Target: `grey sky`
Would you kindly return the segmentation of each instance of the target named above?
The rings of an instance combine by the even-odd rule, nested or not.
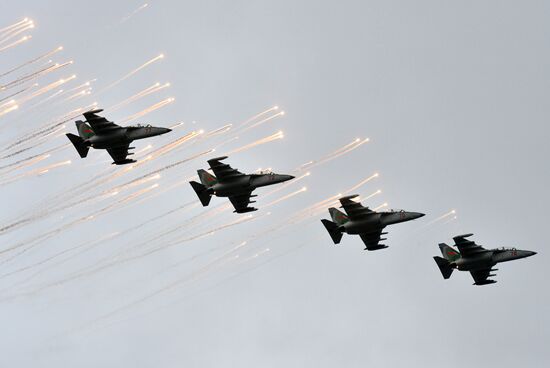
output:
[[[101,107],[111,106],[155,82],[171,82],[171,88],[106,115],[115,122],[169,96],[176,102],[137,121],[166,127],[183,120],[186,124],[169,135],[136,143],[136,151],[151,143],[157,148],[195,129],[213,130],[228,123],[238,123],[276,104],[287,114],[251,131],[225,147],[226,151],[282,130],[286,138],[232,156],[228,163],[247,172],[266,166],[287,173],[305,162],[322,157],[358,137],[369,137],[371,142],[345,156],[313,169],[309,178],[269,198],[258,197],[259,218],[132,261],[124,262],[69,282],[67,276],[80,273],[125,249],[131,256],[182,237],[192,237],[239,218],[229,211],[200,225],[189,225],[169,238],[141,243],[207,210],[194,207],[94,247],[25,281],[48,263],[8,276],[4,274],[42,261],[63,250],[130,227],[198,198],[186,184],[144,202],[137,203],[62,231],[11,260],[12,253],[0,254],[0,324],[1,366],[156,367],[385,367],[438,366],[543,367],[550,363],[549,275],[546,250],[550,176],[548,162],[550,74],[550,5],[544,1],[335,1],[149,1],[149,7],[120,22],[145,2],[135,1],[4,1],[0,14],[0,29],[27,16],[37,22],[29,43],[1,52],[0,73],[62,44],[64,48],[54,61],[74,60],[74,65],[40,82],[51,81],[76,73],[78,77],[70,86],[96,77],[95,92],[162,52],[166,57],[102,94],[94,94],[69,106],[53,104],[0,117],[1,144],[6,145],[81,104],[97,101]],[[341,246],[334,246],[318,219],[329,214],[324,212],[310,221],[263,234],[238,251],[240,259],[216,261],[250,234],[262,233],[307,206],[345,190],[376,171],[380,176],[357,191],[365,196],[380,188],[384,192],[367,203],[427,213],[426,218],[389,228],[388,250],[364,253],[359,239],[345,235]],[[119,171],[102,152],[93,151],[82,161],[71,147],[24,171],[69,159],[72,164],[41,176],[28,177],[1,187],[1,226],[45,208],[69,188],[82,185],[104,170]],[[539,252],[535,257],[499,266],[496,286],[474,287],[469,274],[457,273],[444,282],[431,256],[439,254],[438,244],[464,232],[475,232],[475,240],[487,247],[514,246]],[[62,211],[0,236],[2,249],[24,242],[109,205],[104,198]],[[86,198],[209,148],[217,141],[199,142],[147,164],[105,186],[87,189]],[[166,188],[206,166],[208,155],[162,174],[158,189]],[[0,161],[0,166],[67,142],[62,135],[20,156]],[[262,206],[307,184],[308,191],[264,210]],[[457,209],[457,221],[426,224],[452,209]],[[36,288],[61,280],[62,284],[42,290]],[[148,186],[144,184],[124,193],[124,197]],[[78,190],[65,199],[82,198]],[[72,121],[66,131],[76,133]],[[226,201],[213,199],[214,207]]]

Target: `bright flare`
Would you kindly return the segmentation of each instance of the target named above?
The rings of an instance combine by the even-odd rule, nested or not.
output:
[[[107,90],[112,88],[120,83],[125,80],[137,73],[141,70],[154,63],[164,58],[164,54],[161,54],[146,62],[140,66],[135,69],[132,70],[121,78],[112,83],[100,91],[98,93],[102,93]]]
[[[242,152],[257,146],[260,145],[284,138],[284,133],[280,131],[274,134],[260,139],[256,141],[241,147],[235,149],[231,151],[227,154],[229,156],[235,153]]]
[[[124,122],[127,122],[141,117],[161,108],[174,102],[176,100],[173,98],[168,98],[166,99],[161,101],[141,111],[122,120],[120,121]]]

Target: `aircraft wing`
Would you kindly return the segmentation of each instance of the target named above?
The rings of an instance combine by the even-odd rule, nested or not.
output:
[[[348,196],[340,198],[341,207],[345,210],[350,220],[358,220],[362,219],[366,217],[370,214],[375,212],[368,208],[361,205],[362,204],[351,199],[357,196]]]
[[[104,110],[99,110],[94,110],[82,113],[86,120],[90,125],[95,134],[107,134],[111,131],[117,130],[121,128],[121,127],[109,121],[105,118],[96,114]]]
[[[228,157],[219,157],[221,158],[216,158],[208,160],[209,165],[217,179],[219,183],[228,182],[240,177],[244,176],[246,175],[233,168],[230,165],[220,162]]]
[[[474,234],[466,234],[464,235],[460,235],[453,238],[458,249],[462,257],[476,256],[475,255],[487,252],[488,251],[479,245],[478,245],[473,241],[466,239]]]
[[[488,279],[489,276],[496,276],[490,272],[493,271],[489,268],[487,269],[472,271],[470,272],[475,282],[475,285],[483,285],[495,283],[497,281]]]
[[[387,246],[379,243],[381,240],[385,240],[385,238],[381,238],[382,232],[380,229],[379,231],[377,231],[372,233],[368,233],[360,234],[360,236],[365,245],[365,250],[369,250],[369,251],[382,249],[387,248]]]
[[[132,153],[129,153],[129,147],[128,143],[127,145],[115,147],[107,149],[107,151],[114,161],[113,164],[119,165],[124,164],[135,162],[134,160],[128,159],[126,157]]]
[[[235,210],[234,212],[239,213],[244,213],[254,211],[257,209],[249,206],[250,203],[254,203],[254,202],[250,200],[252,192],[247,192],[249,193],[246,193],[234,196],[230,196],[229,199],[233,206],[234,206]]]

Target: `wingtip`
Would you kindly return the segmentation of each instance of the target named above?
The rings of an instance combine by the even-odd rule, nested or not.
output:
[[[350,194],[352,195],[343,196],[338,199],[342,200],[351,200],[351,199],[359,197],[359,194]]]
[[[135,163],[138,161],[131,159],[124,159],[126,160],[116,161],[112,162],[113,165],[123,165],[128,164]]]
[[[224,160],[228,158],[228,156],[223,156],[214,158],[208,160],[208,162],[220,161]]]
[[[94,109],[90,110],[84,113],[87,114],[95,114],[100,113],[104,111],[103,109]]]
[[[459,235],[453,237],[453,239],[467,238],[470,237],[474,235],[473,233],[469,233],[465,234]]]
[[[236,209],[232,212],[236,213],[240,213],[238,214],[253,212],[258,210],[258,208],[250,207],[246,207],[248,208],[240,209]]]

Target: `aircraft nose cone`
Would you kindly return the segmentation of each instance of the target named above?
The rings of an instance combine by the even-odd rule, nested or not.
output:
[[[526,257],[529,257],[537,254],[537,252],[531,251],[527,251],[526,254],[527,254]]]
[[[412,219],[415,219],[420,218],[426,215],[423,213],[415,212],[411,212],[410,214]]]
[[[172,131],[172,129],[166,128],[161,128],[161,134],[163,134],[168,133]]]
[[[295,176],[289,175],[281,175],[281,181],[283,181],[283,182],[291,180],[295,178]]]

